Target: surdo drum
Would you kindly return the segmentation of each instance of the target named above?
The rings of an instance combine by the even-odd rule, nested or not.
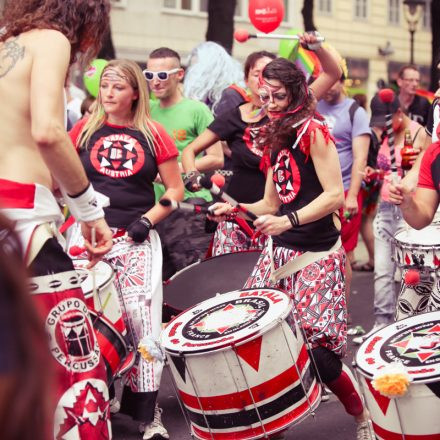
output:
[[[369,410],[377,438],[383,440],[436,440],[440,438],[440,312],[436,311],[407,318],[383,328],[368,338],[360,347],[355,358],[355,365],[359,382]],[[373,388],[372,381],[373,377],[381,368],[394,361],[399,361],[403,363],[412,380],[407,392],[403,397],[391,398],[385,397]]]
[[[304,340],[292,314],[292,303],[288,296],[276,289],[249,289],[225,293],[200,303],[176,317],[163,332],[162,342],[178,394],[190,422],[192,434],[199,439],[258,439],[279,431],[313,413],[321,399],[321,385],[315,378]]]
[[[122,375],[134,365],[136,354],[130,350],[127,344],[127,330],[123,318],[117,292],[113,282],[115,277],[113,269],[107,262],[102,261],[98,262],[96,266],[90,270],[85,267],[90,263],[85,259],[75,259],[73,262],[75,269],[79,275],[82,288],[98,342],[106,367],[109,383],[113,381],[115,377]],[[95,283],[93,280],[92,271],[95,271]],[[94,287],[96,291],[94,294]]]
[[[416,230],[409,227],[402,228],[396,233],[392,241],[394,250],[394,260],[398,266],[402,269],[402,280],[399,294],[397,302],[396,320],[398,320],[429,311],[440,310],[440,296],[438,292],[438,278],[437,274],[440,267],[440,223],[434,223],[420,230]],[[410,284],[407,280],[407,274],[408,270],[418,271],[419,277],[418,281]]]

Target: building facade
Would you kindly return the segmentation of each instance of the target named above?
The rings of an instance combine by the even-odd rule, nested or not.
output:
[[[370,96],[375,92],[379,79],[388,82],[394,79],[400,66],[410,61],[410,38],[404,11],[403,0],[315,0],[314,19],[316,26],[329,43],[348,61],[350,84],[354,91],[363,91]],[[160,46],[168,46],[178,51],[184,60],[191,49],[204,40],[207,27],[207,0],[112,0],[113,5],[112,18],[113,37],[118,56],[135,60],[144,64],[150,51]],[[429,10],[429,0],[427,0],[415,36],[414,62],[422,68],[422,83],[426,86],[429,82],[429,68],[431,61],[431,36]],[[285,0],[285,19],[276,32],[282,33],[293,28],[300,30],[303,28],[301,12],[303,0]],[[261,39],[252,39],[244,44],[234,43],[233,55],[242,61],[251,51],[265,49],[277,52],[279,43],[273,40]],[[255,31],[248,18],[248,0],[237,0],[235,27]]]

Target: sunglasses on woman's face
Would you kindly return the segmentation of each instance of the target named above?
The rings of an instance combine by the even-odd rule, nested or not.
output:
[[[147,81],[151,81],[155,79],[156,78],[160,81],[164,81],[168,80],[170,75],[178,72],[182,69],[180,68],[174,68],[174,69],[167,71],[153,72],[146,69],[142,71]]]

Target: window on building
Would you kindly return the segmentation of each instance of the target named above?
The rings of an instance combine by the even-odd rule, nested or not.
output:
[[[400,8],[401,10],[400,0],[388,0],[388,22],[391,24],[395,25],[399,25],[400,23]]]
[[[185,10],[191,11],[192,9],[192,0],[181,0],[181,7],[184,11]]]
[[[326,14],[331,14],[332,12],[332,0],[319,0],[317,5],[318,7],[318,12]]]
[[[208,0],[200,0],[200,12],[207,12],[208,10]]]
[[[367,17],[367,0],[354,0],[354,16],[355,18],[366,19]]]
[[[111,0],[112,7],[113,6],[119,8],[125,8],[127,5],[127,0]]]
[[[164,0],[163,2],[163,6],[166,8],[176,8],[177,6],[177,0]]]
[[[422,21],[422,25],[424,29],[431,29],[431,0],[425,0],[425,5],[423,5],[424,11],[423,9]]]

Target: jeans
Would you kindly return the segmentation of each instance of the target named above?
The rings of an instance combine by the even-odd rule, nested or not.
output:
[[[402,228],[405,224],[399,207],[387,202],[381,202],[379,204],[377,213],[373,223],[374,237],[374,312],[376,324],[388,324],[393,322],[396,309],[396,297],[394,276],[396,265],[393,260],[392,247],[392,240],[398,229]]]

